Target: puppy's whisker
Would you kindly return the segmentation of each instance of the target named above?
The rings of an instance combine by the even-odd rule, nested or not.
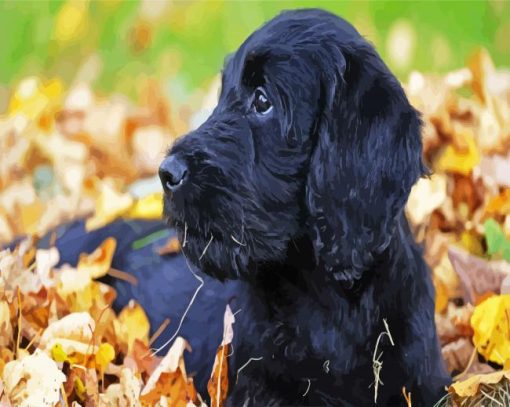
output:
[[[251,357],[250,359],[237,370],[236,380],[236,384],[237,384],[239,376],[239,373],[245,368],[253,361],[259,361],[263,359],[263,357]]]
[[[187,223],[185,222],[184,234],[182,247],[184,248],[186,246],[187,240]]]
[[[211,237],[209,241],[205,247],[200,257],[199,258],[200,261],[206,253],[209,247],[213,240],[214,237],[211,233]]]
[[[230,236],[232,240],[236,243],[241,246],[246,246],[246,243],[243,243],[235,238],[232,234],[231,236]]]

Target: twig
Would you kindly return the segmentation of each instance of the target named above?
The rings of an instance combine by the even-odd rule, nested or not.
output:
[[[483,390],[480,390],[480,391],[484,396],[488,398],[492,401],[500,406],[504,407],[504,404],[500,402],[496,399]]]
[[[154,333],[150,338],[149,341],[148,345],[150,346],[161,334],[166,328],[169,324],[170,323],[170,319],[168,318],[166,318]]]
[[[66,396],[65,389],[63,383],[62,383],[60,387],[61,395],[62,399],[64,403],[65,407],[69,407],[67,399],[67,394]]]
[[[131,274],[114,268],[110,268],[107,274],[113,277],[127,282],[133,285],[138,285],[138,279],[134,276]]]
[[[407,392],[406,389],[405,385],[402,389],[402,392],[404,397],[406,401],[407,407],[412,407],[411,394],[411,392]]]
[[[392,346],[395,346],[387,323],[384,318],[383,321],[385,327],[385,331],[381,332],[378,337],[376,343],[373,356],[373,364],[374,382],[372,383],[374,386],[374,403],[377,403],[378,390],[379,384],[384,385],[380,378],[380,374],[382,369],[383,363],[380,359],[381,359],[383,352],[378,353],[378,348],[381,340],[384,336],[388,337]]]
[[[178,326],[175,332],[170,339],[165,342],[162,346],[156,349],[152,352],[152,356],[154,356],[163,349],[171,343],[178,334],[180,330],[184,320],[187,315],[197,296],[204,284],[204,280],[198,275],[194,272],[190,266],[186,255],[182,252],[189,270],[193,275],[200,283],[193,295],[179,322]]]

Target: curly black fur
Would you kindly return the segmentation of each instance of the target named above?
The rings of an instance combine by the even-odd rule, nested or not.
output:
[[[181,240],[187,238],[183,252],[201,271],[220,280],[238,279],[234,307],[239,310],[235,327],[234,353],[229,359],[232,387],[228,402],[233,406],[306,405],[372,405],[374,401],[373,358],[377,339],[388,323],[394,347],[386,334],[380,341],[382,368],[377,405],[403,405],[402,387],[411,392],[414,406],[430,406],[439,399],[448,380],[439,349],[434,322],[434,291],[427,267],[409,229],[403,210],[413,183],[427,172],[421,158],[420,116],[409,103],[403,89],[371,45],[345,20],[321,10],[285,11],[251,35],[225,65],[218,105],[204,124],[176,142],[162,166],[162,178],[166,187],[165,213],[169,223],[177,229]],[[180,185],[166,184],[165,172],[170,158],[186,169]],[[273,108],[263,115],[253,108],[254,92],[262,87]]]

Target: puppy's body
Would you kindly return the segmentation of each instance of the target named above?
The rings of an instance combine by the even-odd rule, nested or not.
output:
[[[311,405],[356,406],[373,405],[377,386],[377,405],[403,406],[402,387],[412,394],[413,406],[433,406],[449,380],[442,362],[434,326],[434,293],[428,270],[410,232],[403,211],[412,184],[427,171],[421,161],[420,120],[397,81],[374,50],[346,21],[318,9],[282,13],[249,37],[225,66],[219,103],[210,118],[201,127],[177,141],[159,170],[166,194],[165,217],[187,244],[182,250],[193,266],[215,279],[209,297],[211,308],[204,306],[204,328],[215,330],[192,343],[199,355],[217,346],[222,313],[214,312],[229,300],[235,312],[233,354],[229,356],[230,406]],[[163,315],[171,303],[150,300],[146,309],[149,315]],[[147,287],[132,292],[142,303],[154,294]],[[199,371],[198,383],[203,386],[210,371]],[[161,291],[164,278],[151,280]],[[373,370],[382,363],[378,383]],[[170,289],[179,304],[178,287]],[[125,299],[132,293],[123,289],[120,293]],[[226,281],[223,291],[220,281]]]
[[[434,292],[420,251],[413,243],[404,218],[393,241],[374,267],[370,281],[361,282],[356,293],[346,292],[334,286],[308,268],[271,270],[262,273],[240,294],[239,309],[235,325],[234,352],[229,363],[234,369],[230,379],[235,385],[230,400],[232,406],[307,405],[355,406],[374,405],[375,388],[374,357],[382,364],[377,392],[377,406],[404,406],[403,387],[412,394],[413,406],[432,406],[440,399],[448,380],[438,348],[437,339],[431,323],[433,319]],[[387,321],[391,339],[382,333],[386,331],[383,320]],[[249,361],[248,365],[237,374],[237,370]]]

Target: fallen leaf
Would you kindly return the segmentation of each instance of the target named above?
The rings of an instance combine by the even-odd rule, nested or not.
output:
[[[104,372],[109,363],[113,361],[115,357],[115,351],[112,345],[108,343],[101,343],[95,355],[95,362],[101,372]]]
[[[223,339],[221,345],[217,350],[212,372],[207,388],[211,399],[211,407],[224,407],[228,393],[228,361],[227,361],[230,345],[233,339],[233,325],[235,322],[235,317],[229,305],[227,304],[224,316],[224,324]]]
[[[115,330],[119,339],[126,346],[126,354],[130,354],[134,341],[138,339],[145,344],[148,344],[150,326],[149,321],[145,312],[139,304],[133,301],[130,301],[127,306],[122,309],[115,324]]]
[[[510,263],[503,261],[490,261],[474,256],[458,247],[452,246],[448,249],[448,255],[454,269],[459,276],[464,293],[464,300],[474,305],[482,295],[488,292],[499,293],[501,285],[506,276],[510,276]]]
[[[192,380],[186,376],[183,355],[185,349],[192,351],[188,344],[182,337],[177,337],[167,354],[161,361],[159,365],[150,376],[147,381],[141,392],[140,398],[143,406],[155,405],[162,397],[169,398],[173,405],[180,406],[187,406],[189,402],[195,405],[200,405],[197,393],[194,387]]]
[[[96,210],[93,216],[86,221],[86,230],[89,231],[97,229],[111,222],[128,211],[131,207],[133,203],[133,198],[128,194],[124,194],[114,189],[110,182],[99,182],[99,194],[96,199]]]
[[[158,248],[158,254],[162,256],[165,255],[175,254],[179,253],[181,249],[181,245],[177,237],[173,236],[167,240],[164,246]]]
[[[461,372],[467,367],[475,349],[470,339],[466,338],[460,338],[455,341],[447,344],[442,348],[442,356],[446,363],[447,368],[449,372]]]
[[[484,223],[486,242],[487,240],[487,250],[488,254],[492,256],[497,255],[506,260],[510,262],[510,241],[506,237],[504,233],[498,223],[493,219],[489,219]]]
[[[441,171],[454,173],[458,173],[464,175],[469,175],[473,169],[480,161],[480,154],[476,145],[475,140],[472,134],[467,132],[463,135],[466,141],[467,147],[466,151],[458,151],[451,145],[447,145],[443,152],[439,156],[434,165],[437,171]]]
[[[94,349],[92,345],[93,335],[95,327],[95,322],[91,316],[85,312],[76,312],[68,315],[50,324],[44,331],[40,340],[40,346],[49,352],[56,344],[60,344],[64,352],[68,355],[73,353],[88,354],[92,353]]]
[[[162,191],[158,193],[154,193],[147,196],[136,201],[131,209],[127,213],[125,216],[126,218],[139,219],[161,219],[163,212],[163,196]]]
[[[88,273],[92,279],[100,278],[106,275],[111,266],[111,264],[116,247],[116,239],[109,237],[101,243],[101,245],[92,253],[88,255],[86,254],[81,254],[77,267],[77,272],[82,273]]]
[[[495,384],[500,382],[504,378],[510,381],[510,371],[500,371],[489,374],[475,375],[463,381],[458,382],[453,384],[449,387],[449,393],[452,393],[460,397],[471,397],[476,395],[480,386],[484,384]]]
[[[506,361],[510,359],[510,326],[508,322],[510,317],[510,295],[492,296],[475,307],[471,320],[471,324],[474,331],[473,341],[479,353],[488,360],[503,365]]]
[[[441,174],[434,174],[429,178],[422,178],[413,186],[407,203],[406,210],[410,220],[414,224],[421,224],[433,211],[441,206],[447,195],[446,191],[447,179],[445,175]]]
[[[42,351],[36,350],[33,355],[29,355],[22,359],[9,362],[5,365],[2,377],[5,392],[9,399],[14,405],[22,407],[45,406],[54,406],[59,400],[60,391],[61,385],[65,382],[66,377],[58,368],[55,362],[51,359]]]

